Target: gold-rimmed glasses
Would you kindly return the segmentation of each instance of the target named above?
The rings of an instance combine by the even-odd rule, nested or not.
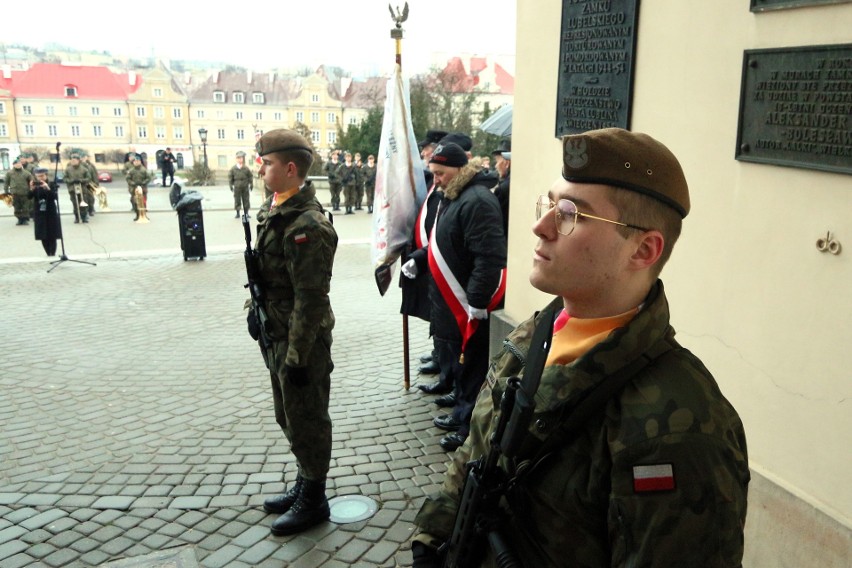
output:
[[[579,212],[577,206],[573,201],[566,199],[560,199],[556,202],[552,201],[549,197],[543,195],[538,198],[536,205],[536,220],[540,219],[554,209],[556,213],[554,217],[558,233],[567,236],[572,233],[576,225],[577,218],[580,217],[602,221],[620,226],[636,229],[644,232],[650,230],[642,227],[596,216],[590,214]]]

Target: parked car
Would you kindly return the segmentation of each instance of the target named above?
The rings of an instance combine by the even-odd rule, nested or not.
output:
[[[112,182],[112,176],[110,172],[103,171],[105,172],[100,172],[98,175],[98,180],[101,182]]]

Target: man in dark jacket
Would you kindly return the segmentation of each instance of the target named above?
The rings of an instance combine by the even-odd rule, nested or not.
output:
[[[488,359],[488,314],[500,303],[505,287],[506,243],[502,228],[502,217],[498,203],[478,167],[468,163],[467,153],[458,145],[453,142],[438,144],[428,163],[436,182],[443,190],[428,248],[428,260],[432,279],[430,290],[432,324],[441,372],[451,378],[454,386],[455,404],[451,413],[434,419],[435,426],[450,432],[440,443],[445,450],[455,450],[467,437],[471,415],[477,394],[486,376]]]
[[[503,220],[504,232],[508,241],[509,205],[510,177],[511,173],[511,139],[504,139],[492,153],[495,163],[495,169],[499,176],[500,180],[498,184],[494,189],[494,195],[498,198],[503,216]]]

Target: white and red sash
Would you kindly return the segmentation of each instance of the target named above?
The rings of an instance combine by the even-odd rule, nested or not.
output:
[[[423,202],[417,216],[415,230],[415,242],[417,249],[420,249],[427,245],[429,241],[429,235],[426,228],[427,206],[429,198],[437,185],[433,184],[427,192],[426,198]]]
[[[467,343],[477,330],[480,320],[469,318],[468,311],[469,304],[465,290],[458,281],[448,265],[437,244],[436,234],[438,215],[429,240],[428,255],[429,267],[434,280],[441,294],[454,316],[462,338],[461,351],[463,355]],[[505,294],[506,284],[506,269],[502,268],[500,275],[500,279],[486,309],[490,313],[497,307]]]

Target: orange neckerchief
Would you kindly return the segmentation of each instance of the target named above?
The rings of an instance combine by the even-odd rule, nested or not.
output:
[[[280,206],[290,198],[299,192],[302,186],[290,189],[282,193],[275,192],[273,196],[272,205],[274,207]]]
[[[609,317],[585,319],[570,317],[564,309],[554,321],[554,332],[548,357],[546,362],[546,366],[557,364],[565,365],[569,364],[582,356],[603,340],[615,329],[625,325],[639,312],[639,306],[621,314]]]

